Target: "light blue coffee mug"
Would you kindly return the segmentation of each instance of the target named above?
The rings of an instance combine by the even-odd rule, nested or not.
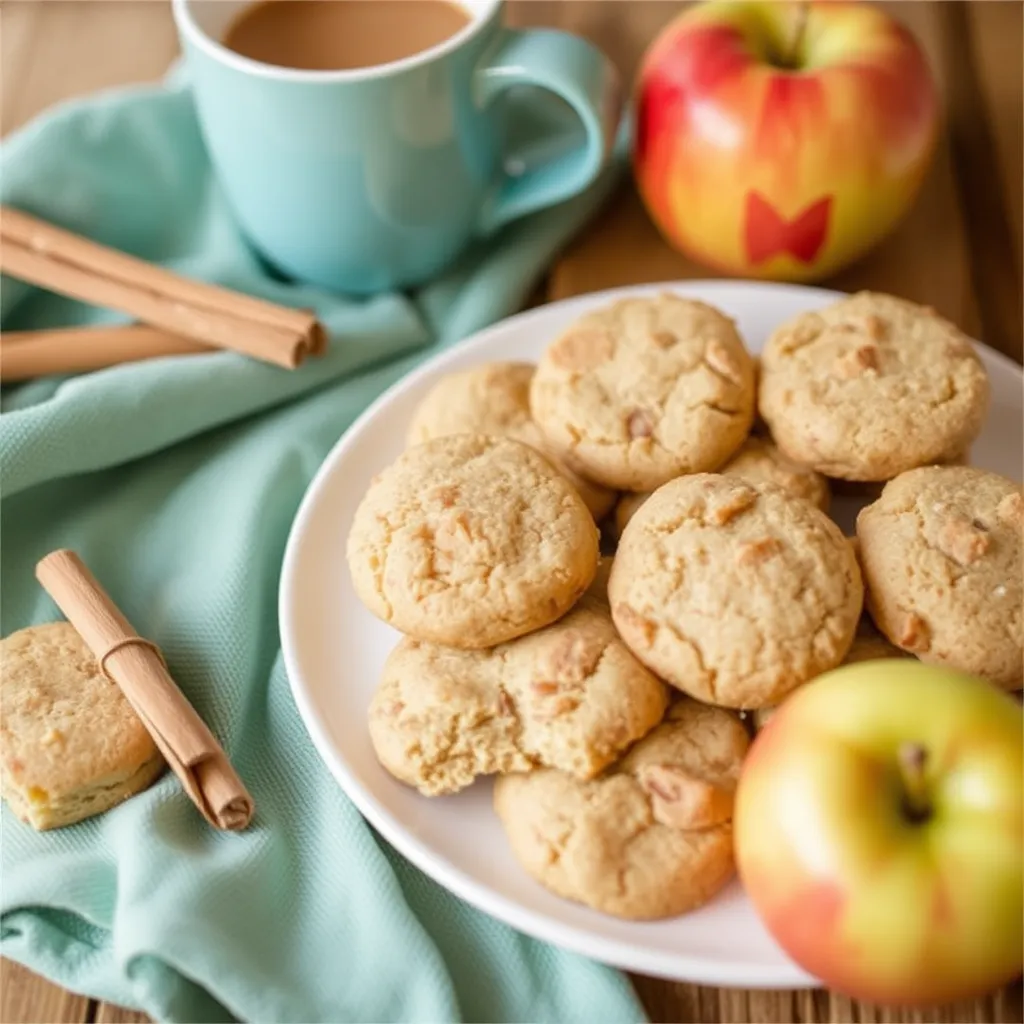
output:
[[[604,54],[573,34],[545,30],[515,31],[503,26],[501,0],[459,0],[470,20],[454,37],[406,59],[368,68],[327,72],[290,69],[259,63],[226,49],[219,41],[247,2],[227,0],[174,0],[173,7],[206,142],[222,185],[242,227],[256,249],[285,274],[335,290],[363,294],[424,282],[451,262],[476,238],[488,235],[515,218],[565,200],[589,186],[609,158],[622,106],[618,75]],[[535,134],[524,139],[525,112],[533,109]]]

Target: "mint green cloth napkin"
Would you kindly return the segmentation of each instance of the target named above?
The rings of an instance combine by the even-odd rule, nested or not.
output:
[[[644,1014],[621,974],[530,939],[461,903],[402,860],[364,822],[319,761],[293,705],[279,650],[276,599],[284,542],[305,487],[331,446],[368,402],[418,361],[518,307],[554,253],[600,204],[614,174],[576,201],[517,224],[415,296],[385,295],[358,302],[275,280],[243,244],[210,172],[187,91],[180,87],[111,94],[60,108],[4,143],[0,164],[2,200],[190,275],[318,311],[333,338],[327,355],[290,374],[229,353],[161,359],[66,379],[47,379],[4,390],[0,423],[3,634],[58,615],[33,578],[34,562],[60,545],[77,549],[141,633],[161,644],[175,677],[227,748],[254,796],[258,814],[244,834],[220,834],[204,823],[172,776],[102,817],[59,831],[38,835],[3,808],[1,952],[67,987],[169,1020],[334,1021],[633,1021]],[[114,315],[4,280],[1,307],[5,329],[115,321]]]

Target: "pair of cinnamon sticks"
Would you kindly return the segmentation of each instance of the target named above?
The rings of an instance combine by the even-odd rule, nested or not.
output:
[[[248,827],[254,811],[253,801],[215,737],[171,678],[157,646],[141,638],[79,557],[70,550],[57,550],[43,558],[36,567],[36,576],[96,657],[100,667],[111,683],[119,686],[185,790],[207,821],[217,828],[235,831]]]
[[[144,325],[8,333],[0,339],[0,381],[10,382],[58,372],[78,372],[156,356],[184,354],[225,347],[285,368],[297,368],[307,356],[322,354],[327,341],[323,327],[311,312],[286,307],[187,278],[72,233],[7,206],[0,206],[0,272],[58,293],[133,316]]]

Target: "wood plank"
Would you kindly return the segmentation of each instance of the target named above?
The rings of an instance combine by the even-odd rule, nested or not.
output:
[[[972,3],[967,5],[970,21],[970,40],[974,57],[974,62],[994,139],[997,161],[992,173],[999,173],[1008,213],[1008,225],[1013,234],[1018,271],[1024,254],[1024,113],[1021,106],[1024,93],[1024,3],[1019,0],[1000,0],[996,2]]]
[[[985,1022],[992,1024],[1020,1024],[1023,1012],[1021,983],[1009,986],[985,998],[965,1001],[926,1009],[907,1009],[880,1007],[854,1001],[844,996],[819,990],[798,991],[719,989],[635,976],[634,984],[654,1024],[683,1021],[705,1024],[789,1024],[793,1021],[878,1024],[893,1022],[909,1024],[969,1024]]]
[[[1014,985],[1006,987],[992,997],[992,1005],[993,1013],[990,1019],[998,1024],[1020,1024],[1024,1019],[1024,982],[1018,980]]]
[[[684,5],[660,0],[597,0],[593,2],[546,0],[510,0],[507,7],[509,23],[518,27],[540,26],[558,28],[584,37],[604,51],[618,67],[627,89],[632,82],[644,50],[662,28],[678,14]]]
[[[0,958],[0,1020],[5,1024],[79,1024],[90,1019],[90,999],[73,994],[55,985],[10,960]]]
[[[96,1024],[147,1024],[151,1019],[146,1014],[116,1006],[109,1003],[100,1003],[97,1009],[95,1020]]]
[[[0,84],[0,125],[14,124],[12,112],[21,92],[21,84],[24,80],[24,71],[34,44],[42,9],[42,4],[16,3],[7,3],[0,7]]]
[[[943,5],[941,23],[948,105],[948,127],[961,204],[965,212],[974,283],[985,341],[1020,362],[1024,340],[1024,308],[1022,304],[1020,248],[1021,216],[1021,85],[1024,60],[1021,12],[1019,3],[967,4],[961,1]],[[995,128],[997,109],[1007,161],[1000,160],[1000,147]],[[980,6],[994,9],[986,16],[970,9]],[[989,83],[989,103],[982,85],[983,73]],[[1016,130],[1006,130],[1006,124],[1015,118]],[[1013,97],[1010,82],[1017,87]],[[987,49],[979,54],[979,43]]]
[[[882,1007],[853,1001],[844,996],[832,993],[828,994],[827,1016],[818,1019],[834,1021],[886,1022],[905,1022],[909,1024],[970,1024],[986,1022],[1019,1022],[1021,1018],[1021,993],[1019,983],[983,998],[959,1001],[941,1006],[923,1009],[906,1009]]]
[[[80,95],[124,83],[159,80],[179,49],[169,4],[134,0],[90,0],[81,3],[74,0],[5,0],[0,15],[0,32],[12,40],[3,50],[4,62],[0,72],[3,89],[2,132],[9,132],[46,107],[68,97]]]

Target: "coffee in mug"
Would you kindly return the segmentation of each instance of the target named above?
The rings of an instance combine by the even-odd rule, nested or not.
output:
[[[469,23],[471,17],[463,7],[448,0],[265,0],[243,10],[228,28],[223,38],[224,46],[245,57],[274,66],[319,71],[347,70],[381,65],[399,61],[444,42]]]

